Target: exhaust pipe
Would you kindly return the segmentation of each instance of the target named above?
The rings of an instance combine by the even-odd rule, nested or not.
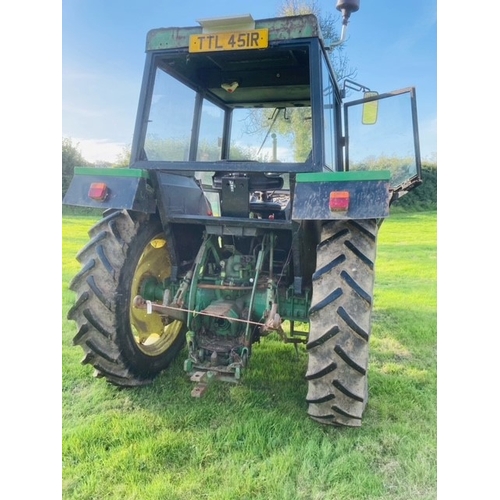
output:
[[[345,41],[347,30],[347,25],[351,14],[359,10],[360,0],[337,0],[336,9],[340,11],[342,15],[342,26],[340,39],[330,45],[330,49],[337,46],[341,44]]]

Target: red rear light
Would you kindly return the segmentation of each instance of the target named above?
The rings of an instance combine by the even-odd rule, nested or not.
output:
[[[209,216],[213,216],[213,212],[211,203],[210,202],[206,197],[205,199],[207,207],[207,215]]]
[[[89,189],[88,196],[92,199],[96,201],[104,201],[108,195],[108,189],[106,184],[104,183],[92,183]]]
[[[349,206],[350,194],[348,191],[334,191],[330,193],[329,205],[330,211],[347,211]]]

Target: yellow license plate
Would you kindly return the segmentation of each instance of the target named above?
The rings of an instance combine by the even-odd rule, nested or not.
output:
[[[198,34],[190,36],[189,45],[189,52],[205,52],[254,49],[268,48],[268,29],[258,29],[254,30],[233,32],[211,33]]]

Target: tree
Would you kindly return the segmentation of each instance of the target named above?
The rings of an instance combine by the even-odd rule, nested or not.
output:
[[[326,47],[341,38],[337,28],[340,22],[340,16],[329,13],[325,15],[318,5],[316,0],[283,0],[281,4],[278,8],[278,16],[289,16],[309,14],[314,14],[318,19],[323,37]],[[339,82],[344,79],[351,79],[356,77],[356,69],[349,66],[349,61],[344,51],[344,44],[342,44],[329,51],[330,56],[330,60]]]
[[[131,159],[131,148],[129,147],[123,147],[122,149],[122,153],[118,154],[116,160],[112,165],[113,168],[124,168],[129,167]]]
[[[77,166],[88,166],[91,164],[86,160],[84,159],[78,148],[78,143],[74,145],[71,138],[62,138],[62,196],[64,197],[74,174],[74,168]]]
[[[247,119],[247,133],[261,133],[270,132],[271,126],[282,137],[289,137],[293,145],[294,161],[300,162],[305,161],[311,150],[312,146],[311,127],[304,125],[311,120],[311,108],[289,108],[278,118],[276,109],[254,109],[249,111]],[[356,70],[350,67],[348,59],[344,52],[344,44],[336,45],[334,49],[328,50],[329,46],[340,39],[340,35],[336,27],[340,25],[340,15],[335,16],[330,13],[324,16],[315,0],[283,0],[277,11],[277,15],[283,17],[314,14],[318,20],[323,40],[338,82],[346,78],[350,79],[356,77]]]

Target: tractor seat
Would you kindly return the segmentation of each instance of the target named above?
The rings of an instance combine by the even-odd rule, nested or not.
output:
[[[285,220],[286,218],[285,212],[279,203],[270,201],[250,201],[249,206],[251,212],[258,215],[263,219],[268,219],[271,215],[271,218]]]
[[[248,184],[249,192],[258,191],[270,191],[280,189],[283,187],[284,181],[282,177],[274,174],[268,175],[261,173],[241,173],[219,172],[215,172],[212,178],[212,184],[214,189],[222,189],[222,178],[237,180],[240,179],[248,179]]]

